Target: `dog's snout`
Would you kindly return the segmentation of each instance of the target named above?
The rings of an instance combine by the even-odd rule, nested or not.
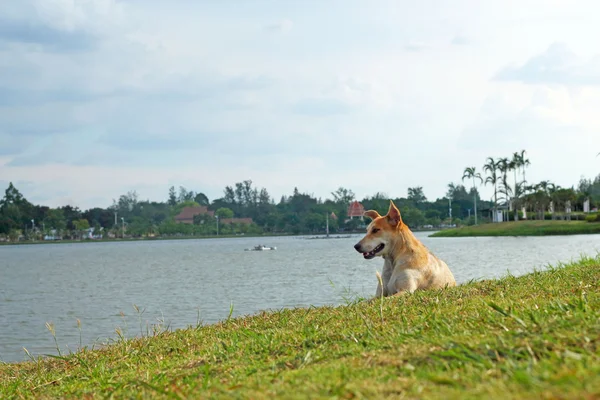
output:
[[[361,252],[361,245],[362,244],[358,243],[354,245],[355,250],[359,252]]]

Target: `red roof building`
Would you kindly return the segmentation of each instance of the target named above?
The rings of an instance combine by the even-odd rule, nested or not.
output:
[[[206,206],[200,206],[198,207],[184,207],[180,213],[174,218],[176,222],[181,223],[193,224],[195,215],[205,215],[214,216],[214,212],[208,210]]]
[[[351,218],[358,217],[362,219],[365,211],[364,207],[360,202],[356,201],[353,201],[348,207],[347,214],[349,218]]]

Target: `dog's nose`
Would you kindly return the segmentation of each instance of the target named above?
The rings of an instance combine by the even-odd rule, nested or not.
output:
[[[358,243],[354,245],[355,250],[359,252],[361,252],[360,250],[361,246],[360,243]]]

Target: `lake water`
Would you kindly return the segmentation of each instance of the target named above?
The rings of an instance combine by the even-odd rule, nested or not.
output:
[[[77,318],[81,321],[81,344],[89,346],[116,338],[115,328],[120,328],[127,337],[143,334],[159,323],[172,329],[196,325],[199,316],[202,323],[212,323],[227,318],[233,305],[233,316],[250,314],[269,309],[344,304],[348,298],[369,297],[374,294],[377,282],[375,271],[381,269],[382,259],[365,260],[352,247],[361,235],[348,238],[314,240],[298,237],[250,238],[29,245],[25,246],[0,246],[0,360],[7,362],[27,359],[23,346],[34,356],[57,353],[53,337],[44,325],[53,322],[61,351],[76,350],[80,342]],[[509,273],[519,275],[554,264],[578,259],[583,255],[595,256],[600,250],[600,234],[559,237],[494,238],[429,238],[427,233],[416,233],[418,237],[435,253],[447,262],[459,283],[475,279],[500,277]],[[277,247],[276,251],[251,252],[243,250],[259,243]],[[133,308],[139,306],[140,314]]]

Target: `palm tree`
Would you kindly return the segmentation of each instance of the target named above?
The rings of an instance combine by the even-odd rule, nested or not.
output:
[[[525,157],[526,151],[524,150],[523,149],[520,153],[519,157],[522,170],[523,182],[526,182],[525,172],[526,168],[530,165],[530,160],[526,158]]]
[[[514,188],[513,197],[512,201],[514,210],[514,220],[518,222],[517,200],[519,196],[519,183],[517,179],[517,171],[520,171],[524,161],[518,152],[515,152],[512,158],[509,163],[509,169],[513,170],[514,174]]]
[[[477,225],[477,193],[475,180],[478,179],[483,183],[483,180],[480,173],[476,172],[476,168],[474,167],[467,167],[464,171],[462,179],[464,182],[465,178],[471,178],[473,179],[474,197],[474,207],[475,221],[475,225]]]
[[[494,216],[493,220],[495,220],[497,212],[497,192],[498,174],[497,176],[498,165],[496,161],[492,157],[488,157],[487,162],[483,167],[484,171],[485,171],[490,175],[486,177],[484,184],[492,184],[494,187]]]
[[[512,190],[509,185],[507,176],[509,169],[510,162],[508,158],[502,158],[497,160],[497,164],[498,168],[502,175],[500,179],[500,186],[499,193],[504,194],[504,200],[507,204],[510,200],[511,194],[512,194]]]

